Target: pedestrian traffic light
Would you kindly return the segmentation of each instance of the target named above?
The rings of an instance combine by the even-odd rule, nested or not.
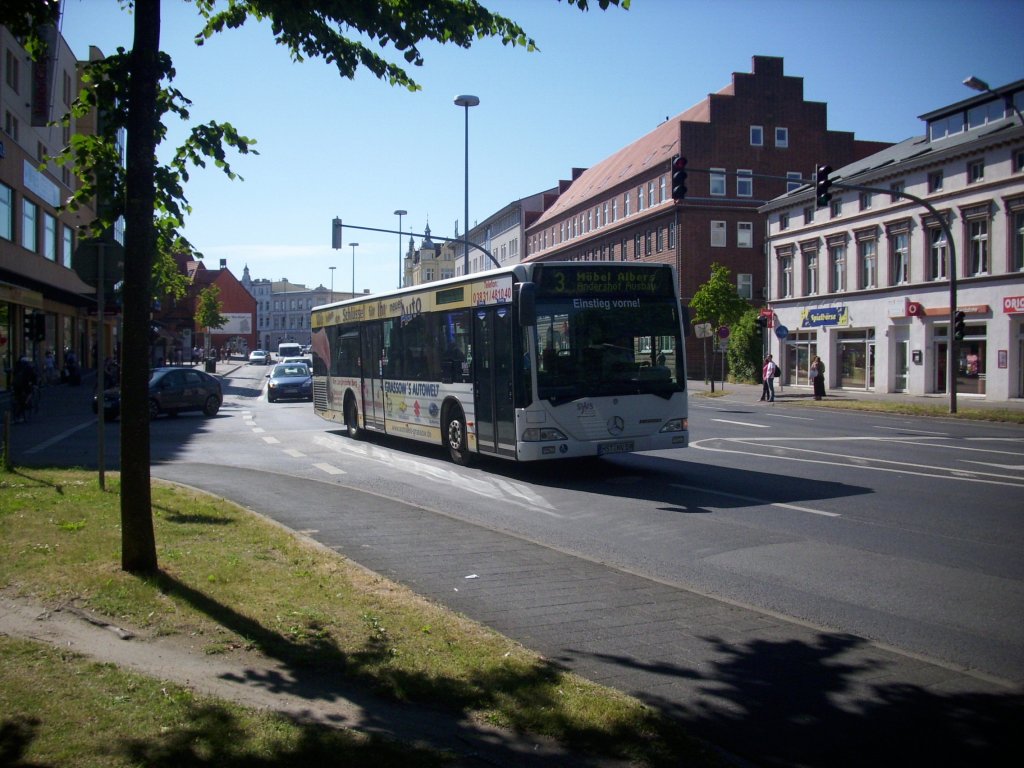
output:
[[[685,157],[680,155],[675,157],[672,164],[672,196],[674,200],[681,201],[685,199],[687,193],[686,182],[687,174],[686,169],[687,161]]]
[[[954,336],[957,341],[961,341],[964,339],[966,330],[965,323],[965,312],[961,311],[956,311],[954,318]]]
[[[829,178],[832,168],[828,165],[816,165],[815,174],[815,188],[817,207],[827,207],[832,197],[829,191],[832,183]]]

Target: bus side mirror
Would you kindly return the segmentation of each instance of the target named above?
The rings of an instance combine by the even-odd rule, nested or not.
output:
[[[691,318],[689,308],[688,306],[681,306],[681,316],[683,328],[683,336],[688,338],[691,334]]]
[[[521,327],[526,327],[536,325],[537,320],[536,309],[536,284],[531,282],[516,283],[514,287],[518,314],[518,322]]]

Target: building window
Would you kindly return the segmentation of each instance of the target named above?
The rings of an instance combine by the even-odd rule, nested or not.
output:
[[[830,203],[830,215],[833,219],[842,215],[842,198],[834,196]]]
[[[1019,150],[1014,153],[1013,159],[1013,168],[1014,172],[1020,172],[1024,171],[1024,150]]]
[[[63,229],[63,266],[70,268],[72,267],[73,244],[73,231],[71,227],[64,226]]]
[[[725,221],[711,221],[711,247],[726,247],[727,243],[727,225]]]
[[[749,222],[737,222],[737,247],[742,248],[749,248],[753,247],[753,223]]]
[[[789,213],[787,212],[781,212],[779,215],[779,227],[780,231],[784,231],[788,229],[790,224]]]
[[[4,184],[0,183],[0,238],[5,240],[12,241],[14,236],[14,204],[13,189]]]
[[[56,218],[49,214],[44,212],[43,217],[43,222],[44,226],[43,231],[44,236],[43,245],[43,254],[46,259],[55,262],[57,261],[57,222]]]
[[[877,251],[876,240],[872,239],[858,241],[858,253],[860,280],[859,288],[866,289],[877,287]]]
[[[16,116],[15,116],[9,111],[5,113],[5,131],[16,143],[19,139],[19,122]]]
[[[653,207],[655,204],[654,185],[654,181],[648,181],[648,207]]]
[[[974,219],[969,222],[970,252],[969,275],[982,275],[988,273],[988,219]]]
[[[13,50],[9,49],[6,52],[6,82],[16,95],[20,92],[20,61]]]
[[[859,197],[859,207],[861,211],[869,210],[872,206],[873,197],[871,192],[860,192]]]
[[[984,181],[984,175],[985,165],[983,159],[969,163],[968,168],[968,183],[978,183]]]
[[[22,233],[21,242],[23,247],[29,251],[36,252],[38,245],[37,232],[38,206],[26,199],[23,199]]]
[[[656,249],[658,253],[664,250],[664,234],[663,229],[659,226],[656,231]]]
[[[659,179],[659,202],[661,203],[665,202],[666,198],[666,178],[663,174]]]
[[[775,127],[775,146],[778,148],[788,148],[788,128],[784,127]]]
[[[737,292],[740,297],[747,300],[753,300],[752,274],[748,273],[737,273]]]
[[[751,146],[764,146],[764,135],[763,126],[757,125],[750,125],[750,142]]]
[[[676,246],[676,226],[674,222],[668,225],[668,234],[669,232],[668,245],[669,249],[674,249]]]
[[[890,276],[890,285],[901,285],[909,282],[910,272],[909,235],[907,231],[902,231],[890,235],[889,244],[891,253]]]
[[[634,260],[640,259],[641,255],[641,249],[642,245],[641,236],[639,233],[634,236],[634,252],[633,254]]]
[[[929,253],[928,278],[932,280],[947,280],[947,240],[944,232],[940,227],[936,226],[928,229],[929,243]]]
[[[814,220],[815,208],[814,206],[808,206],[803,209],[803,216],[804,224],[808,225],[812,224]]]
[[[943,190],[944,180],[944,175],[942,170],[932,172],[928,174],[928,188],[929,194]]]
[[[713,196],[722,196],[726,195],[727,188],[725,170],[720,168],[712,168],[710,175],[710,194]]]
[[[624,216],[628,217],[631,213],[630,194],[629,192],[625,192],[624,197]]]
[[[627,260],[628,243],[627,239],[623,238],[621,242],[620,257],[621,262]]]
[[[645,255],[650,256],[652,253],[652,234],[650,230],[647,230],[645,237]]]
[[[787,193],[794,191],[802,186],[803,186],[803,180],[801,175],[799,172],[787,171],[786,174],[787,182],[786,189]]]
[[[905,188],[905,183],[901,181],[890,184],[890,202],[896,202],[901,198]]]
[[[808,250],[803,252],[805,266],[804,285],[804,295],[816,295],[818,292],[818,266],[817,262],[818,250]]]
[[[612,200],[612,222],[616,222],[618,219],[618,197]]]
[[[642,184],[637,187],[637,211],[640,212],[645,209],[645,204],[644,189]]]
[[[1013,213],[1013,221],[1012,246],[1010,266],[1011,271],[1024,271],[1024,210],[1018,210]]]
[[[780,258],[780,277],[779,284],[781,297],[786,298],[793,296],[793,259],[792,255],[787,255]]]
[[[833,292],[845,292],[846,288],[846,243],[835,243],[829,246],[830,274],[830,290]]]
[[[737,170],[737,196],[742,197],[753,197],[753,187],[752,170]]]

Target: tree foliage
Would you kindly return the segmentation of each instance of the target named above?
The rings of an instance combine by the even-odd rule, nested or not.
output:
[[[762,357],[762,331],[757,322],[759,311],[748,306],[747,310],[731,327],[727,357],[729,370],[733,380],[751,383],[760,382]]]
[[[76,136],[60,156],[84,182],[72,205],[94,198],[105,202],[92,228],[104,232],[122,215],[125,223],[125,269],[123,299],[123,354],[133,362],[148,359],[148,319],[155,288],[154,274],[171,274],[166,259],[175,250],[194,251],[178,231],[190,209],[183,188],[192,166],[205,167],[208,160],[234,179],[226,157],[226,147],[246,154],[254,142],[238,133],[230,124],[211,122],[194,127],[166,165],[157,165],[156,150],[167,134],[165,121],[171,114],[187,121],[189,101],[171,85],[175,73],[170,57],[160,51],[160,0],[121,0],[122,9],[133,14],[134,38],[130,52],[123,49],[86,67],[86,86],[74,107],[81,114],[96,110],[101,128],[96,138]],[[377,2],[331,0],[193,0],[202,24],[194,39],[199,46],[216,32],[241,26],[250,20],[268,22],[275,42],[287,48],[295,62],[317,57],[335,66],[342,77],[352,78],[361,66],[388,83],[417,91],[419,86],[402,67],[371,48],[367,39],[383,51],[397,51],[406,65],[423,66],[424,60],[419,45],[425,41],[468,48],[477,40],[496,37],[505,45],[535,50],[537,45],[516,22],[487,10],[475,0],[384,0]],[[157,563],[152,524],[149,463],[149,426],[146,411],[148,373],[144,364],[122,366],[121,476],[122,568],[137,572],[155,572]],[[5,0],[0,5],[0,22],[21,38],[33,56],[44,51],[41,27],[57,24],[59,0]],[[629,0],[596,0],[602,10],[614,5],[628,9]],[[566,0],[580,10],[589,10],[589,0]],[[122,132],[126,138],[124,166],[120,166]]]
[[[714,262],[711,266],[712,274],[708,281],[699,287],[692,298],[689,306],[696,322],[710,322],[714,327],[733,326],[750,308],[749,303],[738,295],[737,289],[730,279],[730,269]]]
[[[220,290],[217,285],[211,284],[198,293],[194,318],[197,328],[218,329],[224,326],[228,320],[221,312],[223,307],[220,297]]]

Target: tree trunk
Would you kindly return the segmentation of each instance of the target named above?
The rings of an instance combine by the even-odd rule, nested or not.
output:
[[[160,0],[134,0],[134,43],[131,55],[128,114],[126,129],[126,193],[122,363],[121,478],[122,569],[132,572],[154,572],[158,568],[151,504],[150,469],[150,427],[148,414],[149,332],[152,275],[156,243],[154,218],[157,129],[157,96],[160,79],[159,52],[160,20]]]

